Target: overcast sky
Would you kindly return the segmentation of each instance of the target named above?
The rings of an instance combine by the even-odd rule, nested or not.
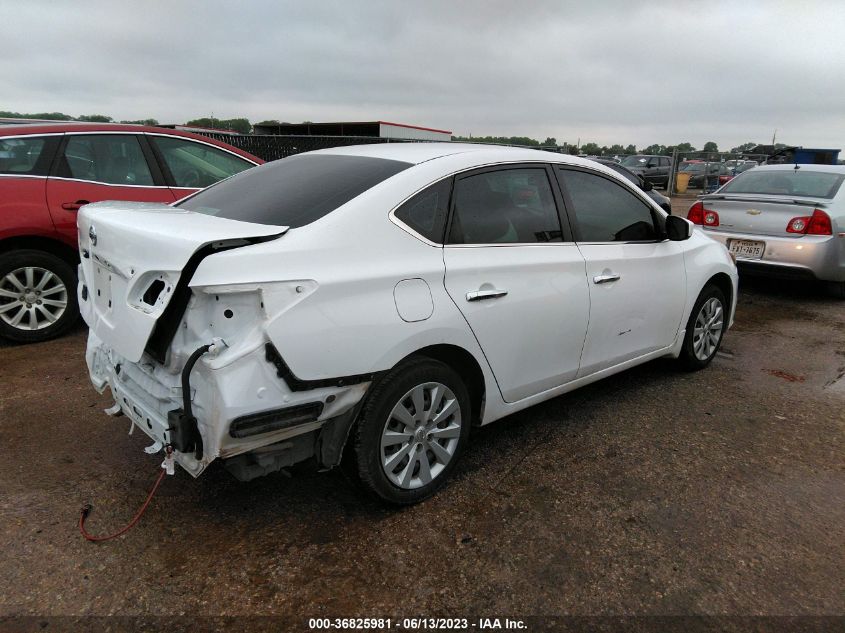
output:
[[[94,1],[0,0],[0,22],[3,32],[0,60],[0,110],[27,112],[60,111],[74,115],[100,113],[119,119],[157,118],[160,122],[180,122],[203,116],[300,121],[387,120],[450,130],[456,134],[555,137],[560,142],[633,143],[639,147],[688,141],[699,148],[710,139],[726,149],[746,141],[770,142],[776,128],[778,142],[845,149],[845,2],[711,0],[672,2],[624,0],[394,2],[171,1]]]

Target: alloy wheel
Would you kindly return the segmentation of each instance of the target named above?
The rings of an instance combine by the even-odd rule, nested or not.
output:
[[[446,467],[455,455],[461,435],[461,407],[455,395],[444,383],[428,382],[413,387],[394,406],[383,428],[380,444],[381,465],[388,479],[395,485],[403,489],[416,489],[431,483]]]
[[[35,266],[28,266],[12,270],[0,279],[0,320],[17,329],[34,331],[46,328],[57,322],[66,311],[68,304],[68,291],[66,285],[58,275],[47,269]]]
[[[724,320],[724,312],[722,303],[717,297],[710,297],[702,306],[696,318],[693,335],[693,350],[697,360],[706,361],[715,353],[721,338]]]

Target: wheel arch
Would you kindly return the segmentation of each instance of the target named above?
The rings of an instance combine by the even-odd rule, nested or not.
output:
[[[78,252],[74,248],[59,240],[47,237],[39,236],[15,236],[0,240],[0,254],[4,254],[16,250],[37,250],[49,253],[62,259],[74,268],[78,265],[79,261]]]
[[[470,395],[471,419],[473,424],[481,424],[486,394],[484,374],[478,361],[468,350],[453,344],[434,344],[416,350],[408,354],[393,366],[397,367],[413,358],[429,358],[444,363],[457,372],[464,381]],[[318,435],[316,453],[319,463],[326,468],[332,468],[340,463],[342,456],[348,449],[351,432],[358,420],[358,416],[372,389],[372,384],[366,395],[349,411],[327,422]],[[380,379],[385,372],[380,372],[376,379]]]
[[[446,364],[457,372],[464,381],[470,395],[471,417],[473,424],[479,424],[482,418],[486,392],[484,375],[480,365],[477,360],[470,352],[463,348],[452,344],[435,344],[420,349],[405,357],[400,363],[412,357],[428,357]]]
[[[733,284],[731,279],[725,272],[719,272],[710,277],[704,285],[703,287],[709,285],[713,285],[720,289],[728,302],[725,312],[729,315],[732,314],[732,309],[734,304],[735,298],[733,295]]]

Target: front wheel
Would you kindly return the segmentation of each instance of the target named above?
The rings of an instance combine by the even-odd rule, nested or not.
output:
[[[64,260],[50,253],[37,250],[18,250],[0,254],[0,337],[22,343],[41,342],[58,336],[72,326],[78,315],[76,295],[76,276],[71,266]]]
[[[354,455],[358,477],[366,489],[384,501],[402,505],[416,503],[430,496],[443,486],[467,440],[470,428],[470,405],[468,392],[459,375],[447,365],[433,359],[417,358],[397,366],[374,387],[357,422],[354,439]]]
[[[699,370],[710,364],[719,349],[725,329],[727,316],[727,303],[723,292],[717,287],[713,285],[708,285],[702,291],[693,307],[687,326],[683,345],[679,360],[687,370]]]

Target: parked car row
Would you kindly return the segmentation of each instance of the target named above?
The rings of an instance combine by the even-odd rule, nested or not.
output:
[[[672,168],[672,161],[670,157],[657,155],[632,155],[624,157],[620,164],[636,174],[642,177],[654,186],[659,186],[667,189]]]
[[[221,142],[185,132],[132,125],[64,123],[39,125],[7,126],[0,128],[0,336],[18,342],[38,342],[63,333],[77,318],[76,284],[77,250],[77,213],[82,206],[91,202],[116,199],[168,204],[264,161]]]
[[[610,168],[618,173],[641,189],[662,208],[671,215],[671,200],[654,190],[653,184],[641,175],[634,172],[613,160],[596,157],[591,159]]]

